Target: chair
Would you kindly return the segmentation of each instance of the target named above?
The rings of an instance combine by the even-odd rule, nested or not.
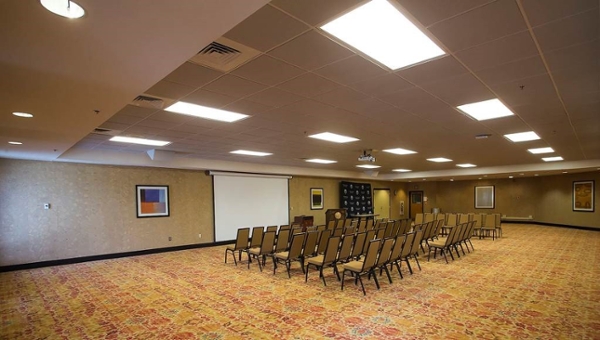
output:
[[[286,266],[288,277],[291,278],[290,270],[291,262],[296,261],[300,261],[300,257],[302,252],[303,243],[304,245],[305,234],[300,233],[293,235],[290,247],[288,251],[276,252],[273,255],[273,259],[274,265],[273,274],[275,274],[277,266],[277,263],[284,263]],[[302,270],[304,274],[304,268],[305,267],[301,266]]]
[[[409,255],[411,249],[414,242],[415,234],[415,232],[406,233],[403,237],[402,249],[398,258],[393,260],[390,264],[395,264],[399,273],[400,277],[403,278],[403,276],[401,272],[401,264]]]
[[[291,226],[289,225],[281,225],[279,228],[280,232],[282,230],[291,230]]]
[[[402,221],[400,220],[395,220],[393,224],[392,231],[392,237],[396,237],[398,235],[401,225]]]
[[[330,220],[328,221],[326,226],[328,230],[333,230],[335,227],[336,221],[334,220]]]
[[[491,233],[492,237],[492,240],[495,240],[496,234],[496,217],[492,214],[486,214],[485,217],[483,225],[480,229],[480,233],[479,237],[482,238]]]
[[[374,268],[379,268],[381,275],[381,270],[385,270],[387,277],[391,285],[392,281],[388,268],[387,270],[387,265],[390,259],[395,240],[395,238],[388,238],[384,239]]]
[[[332,232],[332,230],[326,230],[321,232],[317,246],[317,250],[316,253],[319,254],[323,254],[325,251],[327,244],[328,241],[331,236]]]
[[[374,272],[374,267],[376,263],[379,250],[382,240],[371,240],[368,244],[367,252],[364,261],[352,261],[343,265],[343,271],[341,289],[342,291],[344,287],[345,275],[347,271],[353,273],[355,280],[355,284],[360,281],[362,289],[364,295],[367,295],[362,280],[361,276],[368,274],[372,274],[373,277],[378,289],[379,289],[379,284],[376,276]]]
[[[338,227],[340,228],[335,228],[333,231],[333,236],[340,237],[343,235],[343,231],[344,231],[343,227]]]
[[[360,259],[361,255],[363,254],[363,250],[365,242],[367,236],[367,232],[360,232],[356,234],[350,257],[351,259],[356,260]]]
[[[323,282],[324,286],[326,286],[325,276],[324,278],[323,271],[324,267],[333,265],[336,259],[337,254],[340,241],[340,238],[335,236],[329,238],[325,252],[323,255],[318,255],[307,260],[305,275],[305,283],[308,280],[309,268],[311,265],[318,269]],[[334,271],[337,276],[337,268],[334,267]]]
[[[274,251],[275,253],[280,252],[287,250],[290,238],[289,235],[292,231],[288,229],[289,230],[280,230],[276,237],[275,247]]]
[[[321,232],[327,229],[326,225],[318,225],[316,228],[317,231]]]
[[[432,213],[424,213],[423,222],[423,223],[427,223],[433,221],[434,219],[434,214]]]
[[[367,230],[373,229],[375,225],[375,220],[373,219],[367,219]]]
[[[418,224],[422,224],[424,220],[424,214],[422,213],[418,213],[415,215],[415,219],[414,221],[415,225]]]
[[[501,217],[501,214],[494,214],[496,218],[495,224],[497,232],[499,233],[497,235],[500,239],[502,236]]]
[[[467,214],[462,213],[457,215],[457,224],[463,224],[469,222],[469,218],[468,214]]]
[[[383,239],[385,234],[385,228],[378,228],[380,229],[376,229],[376,239]]]
[[[248,257],[250,262],[250,257],[249,250],[255,248],[260,247],[262,240],[264,232],[264,228],[262,226],[252,227],[252,235],[250,241],[250,243],[247,248],[242,250],[242,252],[244,252],[248,253]]]
[[[266,231],[272,231],[277,232],[278,228],[279,227],[275,225],[273,226],[268,226],[266,227]]]
[[[306,233],[306,236],[301,256],[301,263],[303,267],[305,262],[307,258],[312,257],[316,255],[316,248],[319,236],[320,236],[318,231],[312,231]]]
[[[451,250],[452,243],[459,228],[452,228],[449,233],[447,237],[438,239],[438,240],[429,244],[428,262],[430,259],[430,254],[433,249],[434,253],[434,260],[436,257],[437,249],[439,249],[441,253],[445,258],[447,264],[448,262],[445,250],[449,251],[453,261],[454,259]]]
[[[411,249],[407,257],[406,256],[406,261],[410,272],[412,276],[413,272],[412,269],[410,265],[409,258],[414,258],[418,266],[419,270],[421,270],[420,264],[418,260],[418,256],[419,248],[423,235],[423,230],[416,230],[415,235]]]
[[[384,236],[384,238],[388,238],[392,237],[393,230],[394,226],[394,222],[392,221],[393,222],[388,222],[385,227]]]
[[[391,251],[390,258],[389,256],[388,262],[387,260],[385,264],[386,268],[389,264],[391,270],[393,271],[393,264],[397,262],[400,258],[405,237],[405,235],[397,235],[394,239],[394,245]],[[392,283],[391,276],[388,275],[388,279],[390,280],[390,283]]]
[[[365,241],[363,246],[362,255],[366,255],[368,248],[370,240],[371,241],[375,239],[376,239],[376,231],[374,230],[368,230],[366,234]]]
[[[242,252],[248,248],[248,244],[250,233],[250,228],[239,228],[237,231],[236,241],[234,245],[230,245],[226,247],[225,254],[225,263],[227,263],[227,253],[231,251],[234,261],[235,265],[237,266],[237,262],[235,254],[237,251],[240,262],[241,260],[241,256]]]
[[[350,234],[342,236],[339,251],[336,258],[335,262],[338,263],[348,262],[350,260],[352,253],[352,249],[354,242],[354,234]],[[337,268],[336,270],[336,275],[337,273]],[[338,275],[338,280],[339,278],[339,273]]]
[[[347,226],[349,227],[345,227],[343,234],[345,235],[354,234],[356,233],[356,227],[352,226]]]
[[[358,232],[366,232],[367,228],[367,221],[365,220],[361,220],[358,226]]]
[[[405,234],[409,232],[409,229],[411,225],[411,220],[409,219],[402,219],[401,222],[398,232],[398,234]]]
[[[258,262],[260,271],[262,271],[262,269],[265,264],[267,256],[272,256],[274,251],[275,237],[276,235],[274,231],[270,231],[268,232],[264,232],[262,240],[260,247],[254,248],[249,249],[248,254],[248,269],[251,263],[250,258],[252,257],[256,258]],[[261,257],[262,259],[262,265],[261,262]]]

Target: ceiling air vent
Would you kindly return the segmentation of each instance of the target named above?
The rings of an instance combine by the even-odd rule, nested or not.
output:
[[[123,131],[103,128],[97,127],[99,128],[95,128],[92,132],[93,134],[106,135],[111,136],[115,136],[122,132]]]
[[[133,100],[131,104],[140,107],[158,109],[162,109],[165,105],[165,100],[161,98],[144,95],[139,95],[141,96],[138,96]]]
[[[259,55],[260,52],[247,46],[238,43],[223,37],[211,43],[198,52],[198,54],[190,59],[190,62],[204,66],[224,72],[229,72]]]

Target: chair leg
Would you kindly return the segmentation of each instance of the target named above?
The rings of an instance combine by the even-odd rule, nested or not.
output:
[[[413,271],[409,261],[408,257],[406,257],[406,260],[405,260],[407,264],[409,271],[412,276],[413,272]]]
[[[380,289],[380,286],[376,275],[374,271],[372,270],[374,269],[371,269],[373,276],[375,282],[378,290]]]
[[[227,255],[228,249],[226,249],[225,252],[225,257],[224,262],[227,263]],[[234,258],[235,260],[235,255]]]
[[[363,282],[362,281],[362,277],[361,279],[360,274],[357,274],[357,276],[360,282],[362,288],[363,294],[364,295],[366,296],[366,293]]]
[[[323,282],[324,286],[326,286],[326,283],[325,278],[323,272],[323,266],[321,266],[320,269],[320,275]]]
[[[386,265],[384,265],[383,268],[385,271],[388,278],[390,285],[392,282],[391,276],[388,269]]]
[[[309,269],[310,265],[310,264],[311,263],[307,264],[305,272],[305,282],[307,282]],[[301,267],[304,268],[304,266]]]
[[[291,278],[290,270],[291,264],[291,262],[289,261],[286,262],[286,266],[288,277],[289,278]]]
[[[342,291],[344,288],[345,273],[346,271],[345,268],[342,274],[341,289]]]
[[[443,254],[447,264],[449,263],[445,252],[444,249],[440,249],[441,253],[442,254]]]
[[[452,252],[452,246],[449,246],[447,249],[447,251],[450,255],[453,261],[455,260]]]
[[[414,257],[420,271],[422,270],[420,266],[419,259],[418,261],[418,257],[415,253]]]
[[[469,243],[470,244],[473,251],[474,251],[474,247],[470,239],[471,238],[467,239]]]
[[[399,274],[401,278],[402,280],[403,278],[403,274],[402,276],[400,265],[397,263],[399,262],[395,262],[395,264],[399,273]],[[401,262],[400,263],[401,265]]]

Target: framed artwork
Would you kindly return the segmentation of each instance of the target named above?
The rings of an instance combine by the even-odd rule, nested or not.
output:
[[[136,185],[136,204],[137,216],[138,218],[153,217],[166,217],[170,216],[169,201],[169,186],[147,185]]]
[[[595,206],[594,201],[595,187],[594,189],[595,182],[592,180],[587,180],[585,181],[574,181],[573,184],[572,194],[573,208],[572,206],[573,211],[584,212],[594,212]]]
[[[475,186],[475,209],[495,209],[495,186]]]
[[[320,210],[324,208],[324,201],[323,188],[311,188],[310,191],[311,206],[311,210]]]
[[[405,204],[404,206],[405,202],[404,201],[400,201],[400,215],[403,216],[405,211]]]

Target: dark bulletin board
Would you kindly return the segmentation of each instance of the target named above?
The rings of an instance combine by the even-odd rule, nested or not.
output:
[[[371,185],[367,183],[358,183],[341,181],[340,186],[340,207],[346,209],[350,216],[358,214],[373,214],[373,205]]]

